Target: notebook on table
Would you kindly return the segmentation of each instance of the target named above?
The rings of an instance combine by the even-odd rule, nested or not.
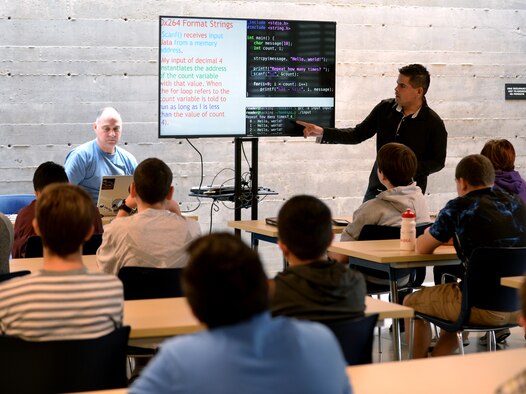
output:
[[[129,194],[129,187],[133,180],[133,175],[118,175],[116,176],[104,176],[102,177],[97,206],[101,215],[104,216],[115,216],[118,211],[118,205],[120,201],[125,199]]]

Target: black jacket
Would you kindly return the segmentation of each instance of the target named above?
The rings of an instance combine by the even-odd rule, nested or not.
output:
[[[442,169],[445,164],[447,141],[447,132],[442,120],[427,104],[425,100],[418,114],[415,118],[408,116],[404,118],[403,113],[396,110],[397,106],[395,99],[388,99],[380,101],[364,121],[352,128],[338,129],[325,127],[321,143],[357,144],[372,137],[376,134],[376,141],[377,151],[384,145],[390,142],[396,142],[404,144],[412,149],[418,160],[418,166],[415,180],[424,193],[427,185],[427,176]],[[368,189],[366,195],[373,193],[369,199],[378,194],[378,190],[385,190],[377,176],[376,160],[370,175]]]
[[[292,266],[277,275],[275,279],[275,288],[271,303],[271,310],[273,315],[283,315],[307,320],[320,321],[331,321],[358,317],[363,316],[365,305],[366,286],[362,274],[349,268],[345,265],[334,261],[321,261],[299,266]]]

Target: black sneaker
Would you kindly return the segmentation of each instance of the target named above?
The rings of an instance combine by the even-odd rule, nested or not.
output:
[[[504,330],[499,330],[495,332],[496,341],[498,344],[502,344],[506,343],[506,340],[510,335],[511,334],[509,329],[502,329]],[[479,340],[479,344],[482,346],[487,346],[487,341],[488,343],[487,337],[487,333],[480,337]]]

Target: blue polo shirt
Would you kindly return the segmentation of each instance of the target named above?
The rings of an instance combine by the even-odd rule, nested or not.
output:
[[[327,328],[318,323],[302,321],[282,317],[272,318],[269,313],[265,312],[239,324],[217,328],[191,335],[180,336],[163,343],[159,354],[154,358],[129,390],[129,394],[146,393],[165,394],[172,393],[206,394],[210,393],[223,394],[242,393],[261,394],[275,393],[330,394],[353,393],[345,371],[346,365],[337,340]]]
[[[102,150],[94,139],[70,151],[66,157],[64,167],[70,183],[79,185],[89,193],[96,205],[98,198],[102,176],[107,175],[132,175],[137,165],[137,161],[133,155],[118,146],[113,154],[106,153]]]

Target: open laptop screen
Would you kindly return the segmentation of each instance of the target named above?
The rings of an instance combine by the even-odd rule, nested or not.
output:
[[[129,195],[129,187],[133,180],[133,175],[119,175],[117,176],[103,176],[101,183],[97,206],[101,215],[104,216],[116,216],[118,209],[118,203]]]

